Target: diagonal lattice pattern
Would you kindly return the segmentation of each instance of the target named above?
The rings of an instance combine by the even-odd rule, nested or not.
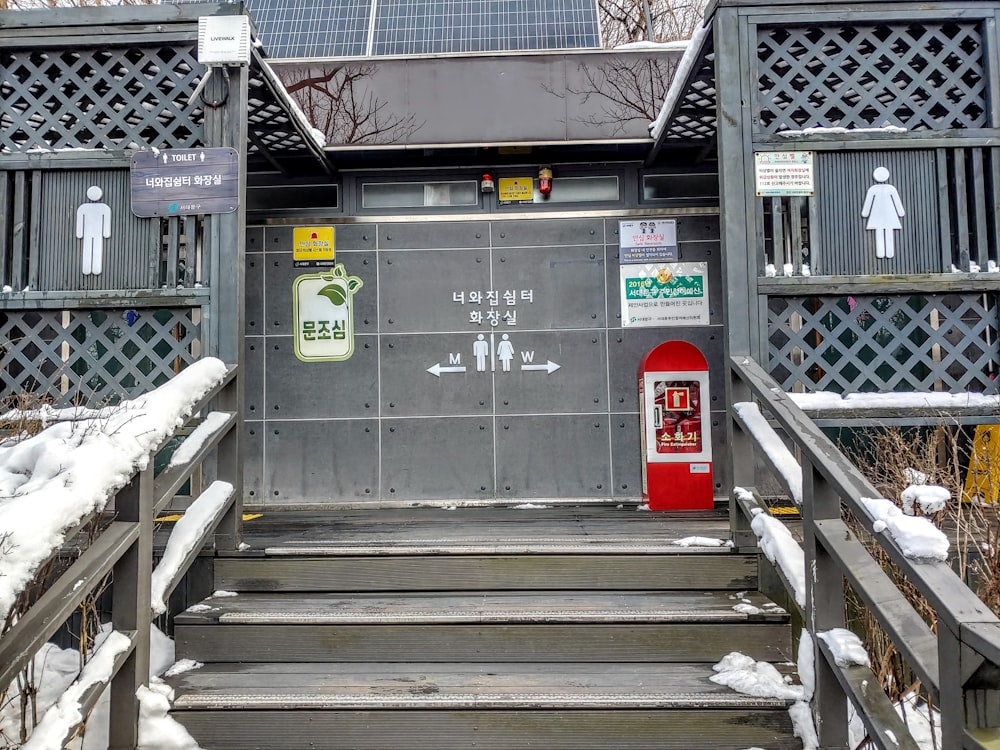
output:
[[[980,25],[974,22],[902,22],[891,24],[787,27],[759,27],[757,36],[756,107],[758,132],[769,133],[813,127],[871,128],[889,125],[915,130],[988,127],[987,92],[983,40]]]
[[[999,392],[995,376],[1000,365],[998,338],[997,299],[994,295],[968,294],[939,295],[804,297],[771,297],[768,302],[768,326],[771,374],[786,390],[829,391],[840,393],[905,391]]]
[[[716,128],[716,90],[714,45],[710,34],[705,40],[700,56],[693,66],[668,122],[663,138],[670,140],[707,140],[715,138]]]
[[[164,47],[0,51],[0,99],[5,104],[0,112],[0,151],[18,152],[33,149],[92,148],[116,149],[154,145],[161,147],[197,147],[203,145],[203,111],[194,103],[187,103],[202,69],[196,62],[194,50],[173,45]]]
[[[0,355],[0,378],[4,395],[25,392],[48,396],[58,405],[99,405],[148,391],[167,381],[172,375],[198,358],[200,334],[199,310],[190,309],[6,311],[0,314],[0,339],[4,342]]]

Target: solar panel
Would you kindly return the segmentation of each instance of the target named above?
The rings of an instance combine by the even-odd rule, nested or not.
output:
[[[373,55],[401,55],[519,50],[538,50],[600,47],[595,0],[380,0],[377,4],[372,50]]]
[[[472,52],[546,50],[600,47],[597,0],[249,0],[248,5],[265,50],[270,58],[310,58],[463,53]]]
[[[258,29],[259,35],[269,56],[273,58],[334,57],[362,56],[367,52],[371,7],[371,0],[252,0],[248,4]]]

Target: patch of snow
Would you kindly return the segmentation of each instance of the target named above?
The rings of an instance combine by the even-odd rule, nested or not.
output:
[[[853,666],[870,666],[869,656],[860,638],[852,631],[842,628],[835,628],[830,630],[817,633],[817,637],[824,641],[830,650],[836,664],[842,667]]]
[[[712,668],[715,673],[709,678],[712,682],[726,686],[742,694],[758,697],[769,697],[790,700],[803,700],[803,690],[801,686],[788,684],[775,666],[767,662],[759,661],[739,652],[731,652]]]
[[[794,265],[791,263],[784,263],[783,266],[783,275],[786,277],[790,277],[794,276]]]
[[[801,275],[804,277],[811,277],[811,269],[809,264],[803,263],[801,267]]]
[[[760,549],[770,562],[779,568],[792,588],[795,600],[801,607],[805,608],[805,560],[803,551],[785,525],[764,511],[755,515],[751,521],[751,528],[759,539]]]
[[[941,719],[938,710],[928,711],[928,705],[912,693],[907,693],[896,703],[895,710],[909,731],[912,738],[918,747],[927,750],[937,750],[942,748],[941,727]],[[849,729],[850,747],[860,747],[866,736],[867,732],[861,719],[857,714],[852,704],[848,701]]]
[[[920,508],[922,515],[929,515],[943,511],[951,499],[951,493],[944,487],[934,485],[918,484],[907,487],[901,494],[902,508],[905,515],[915,516],[915,506]]]
[[[902,510],[892,502],[883,498],[861,498],[860,502],[876,522],[881,521],[885,526],[884,530],[895,540],[905,557],[918,561],[946,561],[949,547],[949,541],[946,535],[932,524],[927,518],[907,516],[903,514]]]
[[[204,666],[203,663],[190,659],[181,659],[176,662],[163,673],[163,677],[170,677],[190,671],[196,670]]]
[[[173,697],[173,690],[161,680],[152,678],[148,687],[142,685],[137,692],[140,704],[140,714],[138,750],[201,750],[198,744],[182,725],[168,715]]]
[[[691,44],[690,40],[678,40],[666,42],[639,41],[622,44],[612,48],[617,51],[622,50],[646,50],[669,51],[686,51]]]
[[[927,474],[918,470],[908,467],[904,471],[904,476],[908,484],[926,484],[928,479]]]
[[[765,265],[765,276],[771,278],[776,277],[777,273],[776,266],[770,263]]]
[[[800,507],[802,503],[802,471],[799,463],[780,437],[763,416],[755,402],[738,402],[733,405],[734,411],[741,419],[757,443],[769,458],[783,478],[791,493],[793,502]]]
[[[229,418],[228,414],[221,412],[211,412],[205,418],[184,440],[180,446],[176,449],[171,457],[168,467],[173,467],[189,463],[211,435],[223,426]]]
[[[187,608],[186,612],[190,612],[197,613],[211,611],[215,608],[207,604],[200,603],[198,604],[192,605]]]
[[[233,484],[221,481],[216,481],[203,491],[174,526],[169,537],[161,560],[153,572],[151,590],[151,606],[154,614],[159,615],[166,611],[166,589],[179,572],[182,564],[187,556],[203,539],[207,525],[229,501],[234,491]]]
[[[220,598],[237,597],[239,592],[225,590],[218,590],[212,593],[212,598]]]
[[[802,741],[802,750],[818,750],[819,746],[818,736],[813,719],[811,709],[808,703],[804,701],[799,701],[792,705],[788,712],[792,721],[793,734]]]
[[[731,540],[726,540],[714,538],[696,536],[692,536],[672,541],[671,544],[683,547],[729,547],[733,546]]]
[[[997,408],[1000,404],[1000,400],[997,396],[978,393],[908,392],[878,393],[855,393],[843,395],[830,392],[820,391],[812,393],[788,393],[789,398],[801,409],[858,409],[881,408],[932,408],[944,410],[955,408]]]
[[[74,681],[80,682],[80,653],[75,649],[61,649],[48,642],[34,657],[35,682],[38,692],[36,697],[39,715],[46,714],[50,707],[55,707]],[[87,721],[87,729],[83,739],[77,738],[65,746],[69,750],[108,750],[109,693],[105,690]],[[170,744],[173,733],[169,722],[163,723],[145,713],[141,713],[139,729],[141,750],[200,750],[196,744],[178,745]],[[167,688],[154,677],[175,663],[174,642],[155,627],[150,627],[150,680]],[[17,682],[11,684],[7,704],[0,706],[0,726],[11,736],[18,736],[20,723]],[[95,639],[95,649],[100,650],[113,634],[110,625],[105,625]],[[109,659],[120,634],[111,641],[112,648],[101,659]],[[39,734],[34,742],[45,743],[47,734]],[[97,656],[95,651],[88,668]]]
[[[549,506],[540,504],[526,503],[513,506],[514,509],[545,509],[551,506]]]
[[[759,615],[764,613],[764,610],[751,604],[745,603],[739,603],[741,604],[734,605],[732,609],[737,612],[748,615]]]
[[[779,131],[777,135],[788,138],[813,135],[834,134],[860,134],[883,133],[900,134],[908,132],[906,128],[889,125],[885,125],[881,127],[871,128],[822,127],[812,127],[799,130],[791,130]]]
[[[114,673],[114,663],[117,657],[131,649],[131,638],[114,630],[104,640],[101,646],[97,648],[76,679],[45,712],[26,742],[21,746],[22,750],[61,750],[71,730],[84,719],[82,712],[81,700],[88,689],[103,682],[108,682]]]
[[[107,418],[84,419],[56,424],[16,444],[0,446],[0,527],[7,536],[0,559],[0,621],[6,617],[17,596],[43,562],[64,542],[65,534],[93,513],[102,510],[114,493],[128,483],[135,471],[146,468],[150,452],[182,423],[198,400],[225,377],[227,366],[219,359],[207,358],[194,363],[159,388],[108,411]],[[43,504],[47,512],[36,511]]]
[[[815,669],[813,641],[809,629],[803,628],[800,634],[800,639],[797,654],[797,670],[803,690],[803,700],[810,701],[815,691]]]

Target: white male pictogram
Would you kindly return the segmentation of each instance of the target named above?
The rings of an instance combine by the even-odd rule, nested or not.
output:
[[[87,275],[97,275],[102,272],[103,240],[110,237],[111,229],[111,209],[107,204],[99,202],[104,194],[99,186],[91,186],[87,190],[88,203],[84,203],[79,206],[77,212],[76,237],[82,239],[82,274]]]

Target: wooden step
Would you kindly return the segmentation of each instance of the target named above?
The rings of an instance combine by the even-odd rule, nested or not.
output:
[[[356,592],[393,591],[563,590],[647,590],[654,587],[693,591],[714,590],[743,591],[757,588],[757,556],[712,552],[708,554],[675,553],[668,549],[657,554],[586,554],[553,552],[546,554],[460,554],[388,555],[381,552],[352,556],[343,555],[262,557],[249,555],[216,559],[216,587],[227,590],[307,592],[320,591]]]
[[[573,592],[452,594],[339,596],[332,594],[249,594],[212,598],[175,618],[176,651],[199,661],[233,662],[496,661],[579,661],[582,655],[594,662],[689,661],[717,661],[730,651],[733,642],[745,643],[748,654],[759,660],[780,661],[791,652],[788,614],[756,593],[694,592],[653,592],[580,593]]]
[[[606,664],[595,670],[592,664],[562,663],[508,664],[369,663],[361,665],[242,664],[212,665],[171,678],[176,694],[174,712],[206,750],[242,750],[275,746],[291,750],[319,747],[348,747],[363,750],[424,747],[443,750],[547,748],[572,750],[633,748],[733,750],[755,746],[778,750],[802,746],[792,738],[786,700],[741,696],[710,681],[711,667],[703,664]]]

